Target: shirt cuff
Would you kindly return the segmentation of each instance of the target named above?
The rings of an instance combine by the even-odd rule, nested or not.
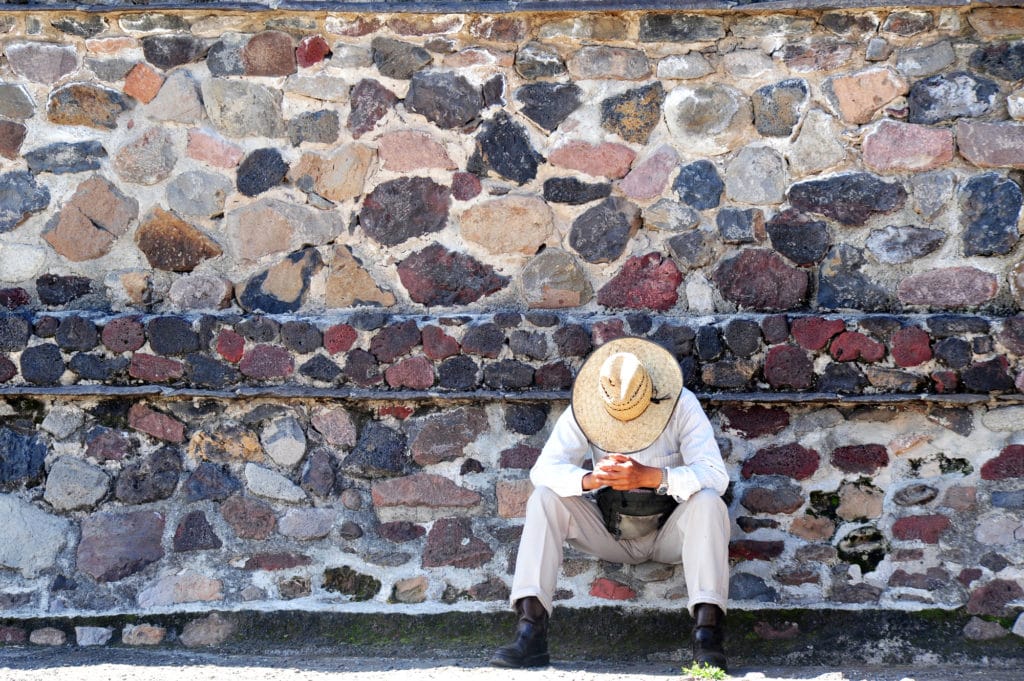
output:
[[[695,493],[700,490],[701,484],[693,470],[688,466],[679,466],[681,467],[668,468],[669,480],[668,493],[680,500],[686,500]]]

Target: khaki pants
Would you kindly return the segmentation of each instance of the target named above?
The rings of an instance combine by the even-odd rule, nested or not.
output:
[[[676,508],[659,531],[637,539],[617,541],[606,529],[596,502],[585,497],[561,497],[546,487],[537,487],[530,497],[520,543],[511,593],[511,603],[528,596],[537,597],[550,614],[558,573],[562,564],[564,543],[606,561],[624,564],[636,564],[648,561],[683,565],[688,595],[688,607],[691,613],[697,603],[712,603],[726,611],[729,579],[728,550],[730,523],[726,506],[714,491],[705,489],[695,494]]]

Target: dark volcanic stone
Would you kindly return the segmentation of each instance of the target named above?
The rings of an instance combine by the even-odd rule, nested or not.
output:
[[[115,497],[124,504],[142,504],[168,498],[175,492],[182,467],[180,454],[173,447],[163,447],[147,457],[145,461],[128,464],[122,469],[115,486]]]
[[[753,109],[755,127],[762,136],[789,137],[799,122],[801,110],[808,97],[809,91],[807,83],[804,79],[789,79],[773,84],[764,86],[756,90],[751,97]]]
[[[612,262],[622,255],[630,239],[635,235],[641,224],[641,213],[638,207],[625,199],[614,196],[587,210],[573,221],[569,237],[570,246],[586,261],[592,263]]]
[[[62,319],[55,335],[58,344],[63,350],[78,351],[87,351],[95,347],[100,339],[95,324],[89,320],[75,315]]]
[[[349,351],[343,371],[345,378],[355,384],[362,387],[369,387],[381,383],[383,379],[378,362],[372,354],[359,348]]]
[[[468,328],[462,342],[463,352],[493,359],[497,357],[505,342],[505,334],[497,324],[485,323]]]
[[[778,601],[779,596],[777,590],[769,586],[762,578],[750,573],[738,572],[731,577],[729,583],[729,592],[732,598],[739,599],[746,601],[765,602],[773,603]]]
[[[911,87],[908,97],[909,113],[908,122],[928,125],[963,117],[977,117],[988,113],[993,107],[999,92],[999,86],[995,82],[964,71],[959,71],[938,75],[915,82]]]
[[[439,127],[445,129],[462,128],[478,117],[483,107],[482,93],[462,76],[451,72],[435,72],[421,71],[412,76],[408,92],[405,99],[406,108],[411,112],[421,114]]]
[[[962,236],[964,256],[980,255],[985,256],[1008,254],[1021,237],[1017,226],[1022,204],[1022,192],[1018,183],[991,172],[973,177],[965,183],[961,191],[960,203],[961,209],[961,224],[965,228]]]
[[[292,320],[284,323],[281,328],[281,340],[285,346],[300,354],[306,354],[314,351],[322,346],[322,335],[318,328],[312,323]]]
[[[553,131],[582,104],[582,90],[574,83],[553,83],[543,82],[524,85],[515,92],[515,98],[523,105],[519,111],[546,130]]]
[[[682,360],[692,352],[695,333],[690,327],[668,324],[661,325],[654,333],[649,336],[649,340],[665,348],[678,360]]]
[[[47,448],[46,442],[37,435],[26,435],[4,426],[0,426],[0,489],[9,489],[16,485],[38,481],[42,477]]]
[[[396,95],[378,82],[371,79],[363,79],[353,87],[350,96],[350,112],[346,125],[356,139],[373,129],[378,121],[399,102]]]
[[[720,263],[713,273],[712,278],[725,298],[743,307],[760,310],[782,310],[800,307],[805,299],[808,286],[808,277],[806,272],[787,265],[775,252],[764,249],[745,249],[735,256]]]
[[[16,171],[0,175],[0,233],[8,232],[22,223],[32,214],[43,210],[50,204],[50,194],[46,186],[38,184],[33,175],[27,172]]]
[[[700,327],[697,331],[695,343],[698,358],[703,362],[707,362],[715,360],[719,358],[724,350],[723,344],[717,328],[713,326],[706,325]]]
[[[773,248],[798,265],[810,265],[820,262],[831,246],[831,235],[826,222],[816,220],[793,210],[786,210],[774,216],[766,225],[767,233],[771,240]]]
[[[302,375],[318,381],[330,383],[334,382],[343,371],[333,360],[321,354],[316,354],[300,366],[298,371]]]
[[[256,196],[282,183],[288,171],[288,166],[276,148],[262,148],[251,152],[239,165],[237,171],[237,187],[240,193],[247,196]]]
[[[378,527],[378,533],[383,539],[396,543],[401,543],[417,539],[426,533],[425,528],[408,521],[395,521],[397,522],[383,523]]]
[[[64,305],[89,294],[92,289],[92,283],[89,278],[77,276],[63,276],[51,274],[46,274],[41,276],[36,280],[37,294],[42,302],[47,305],[56,306]]]
[[[226,465],[209,462],[203,462],[198,465],[185,482],[184,489],[187,501],[192,502],[202,500],[222,501],[241,489],[241,482],[231,475]]]
[[[972,359],[972,353],[971,344],[964,340],[959,338],[944,338],[935,343],[934,350],[934,356],[939,360],[948,366],[955,369],[960,369],[969,365]]]
[[[815,450],[803,447],[795,442],[761,449],[743,463],[741,471],[743,478],[749,478],[755,475],[782,475],[798,480],[802,480],[811,476],[818,469],[820,457]]]
[[[744,209],[724,207],[718,211],[716,218],[716,224],[719,234],[725,243],[753,243],[760,240],[758,232],[763,230],[763,214],[760,209],[753,208],[749,209]]]
[[[0,355],[0,384],[9,381],[17,375],[18,369],[16,365],[9,359],[6,356]]]
[[[533,435],[540,431],[545,425],[551,406],[545,403],[511,403],[505,409],[504,420],[506,427],[513,432],[525,435]]]
[[[17,315],[7,314],[0,314],[0,351],[15,352],[25,349],[32,334],[32,326],[26,318]]]
[[[334,457],[330,450],[324,447],[319,447],[310,452],[303,470],[301,480],[302,488],[318,496],[325,497],[329,496],[334,490],[337,477],[334,465]]]
[[[450,190],[427,177],[405,177],[380,183],[364,200],[359,218],[361,226],[372,239],[385,246],[395,246],[411,238],[439,231],[444,228],[447,222],[450,199]]]
[[[991,330],[989,321],[981,317],[958,315],[934,315],[927,318],[927,324],[933,336],[937,338],[953,337],[965,334],[987,334]],[[1022,324],[1020,333],[1024,334],[1024,324]],[[1012,318],[1003,324],[1006,329],[1005,324],[1014,319]],[[1022,335],[1022,343],[1024,343],[1024,335]],[[1020,346],[1024,353],[1024,345]]]
[[[744,358],[750,357],[760,348],[761,334],[760,326],[752,320],[734,319],[726,324],[724,331],[724,340],[734,355]]]
[[[65,369],[65,365],[57,345],[48,343],[29,347],[22,352],[20,359],[20,370],[23,377],[27,382],[39,385],[53,385],[58,383]]]
[[[861,370],[855,364],[834,362],[829,364],[821,374],[818,380],[818,388],[819,392],[856,394],[868,385],[868,381]]]
[[[494,553],[487,543],[473,535],[470,518],[445,518],[436,521],[428,535],[422,558],[422,567],[443,567],[474,568],[482,566],[492,558]]]
[[[663,87],[660,81],[604,99],[601,104],[602,127],[629,142],[642,145],[646,144],[652,131],[661,119],[662,104],[665,96]]]
[[[107,153],[100,141],[86,141],[70,143],[60,142],[35,149],[23,155],[30,171],[35,174],[46,172],[56,174],[75,173],[98,169]]]
[[[548,357],[549,352],[546,335],[539,332],[531,332],[523,330],[514,330],[509,337],[509,346],[514,355],[527,357],[528,359],[539,360],[543,360]]]
[[[12,310],[27,306],[31,303],[31,297],[27,290],[19,287],[0,289],[0,308]]]
[[[1019,41],[1014,43],[994,43],[981,46],[971,55],[969,65],[985,74],[1011,82],[1024,80],[1024,42]]]
[[[184,355],[199,349],[199,336],[192,328],[192,323],[181,317],[157,317],[150,320],[146,326],[146,332],[152,351],[162,355]]]
[[[811,388],[814,383],[814,369],[812,360],[802,348],[789,345],[781,345],[770,348],[766,356],[764,370],[764,377],[772,387],[776,389],[788,387],[797,390],[803,390]]]
[[[568,390],[572,385],[574,374],[572,368],[565,362],[559,361],[542,365],[536,369],[533,380],[536,387],[542,390]]]
[[[524,79],[533,80],[541,78],[558,76],[566,71],[565,64],[555,47],[531,41],[517,50],[514,62],[515,69]]]
[[[407,354],[421,342],[421,333],[415,320],[408,320],[404,322],[389,325],[374,335],[370,345],[370,350],[380,362],[387,363],[393,362],[400,357]]]
[[[371,42],[372,58],[380,73],[385,76],[401,80],[409,79],[417,72],[431,64],[433,57],[424,49],[412,44],[389,38],[377,37]]]
[[[88,516],[82,519],[82,535],[77,551],[77,566],[79,570],[102,582],[116,581],[140,571],[148,565],[159,560],[164,554],[161,544],[164,527],[164,515],[153,511],[139,511],[127,513],[105,513]]]
[[[867,275],[860,271],[866,261],[860,250],[848,244],[839,244],[832,249],[819,268],[818,301],[819,306],[826,309],[848,308],[872,311],[888,309],[891,303],[891,297],[887,288],[870,280]]]
[[[198,510],[189,512],[181,521],[176,529],[173,541],[174,550],[180,552],[186,551],[209,550],[221,548],[222,544],[203,512]]]
[[[642,16],[640,26],[640,42],[680,42],[685,43],[705,41],[713,41],[725,36],[725,31],[722,19],[715,17],[696,14],[674,13],[650,13]]]
[[[480,262],[468,255],[450,251],[438,243],[434,243],[418,252],[412,254],[398,264],[398,275],[413,301],[427,306],[440,305],[466,305],[502,289],[509,284],[509,278],[497,274],[491,266]]]
[[[354,450],[342,461],[340,471],[349,476],[372,479],[397,476],[402,474],[408,461],[406,436],[398,431],[375,421],[370,421],[364,426]]]
[[[589,354],[592,347],[591,333],[584,327],[577,324],[566,324],[555,331],[553,336],[559,355],[565,357],[583,357]]]
[[[546,179],[543,186],[544,200],[554,203],[563,203],[573,205],[580,205],[608,197],[611,193],[611,183],[586,183],[575,177],[559,177]]]
[[[143,52],[147,61],[159,68],[167,70],[180,65],[198,61],[203,57],[208,48],[203,40],[191,35],[180,35],[158,35],[148,36],[142,39]]]
[[[476,154],[482,167],[489,169],[498,175],[521,185],[536,178],[538,165],[546,160],[532,146],[527,131],[519,124],[513,121],[507,113],[501,111],[492,119],[484,122],[476,139]]]
[[[86,19],[81,19],[71,16],[65,16],[58,18],[51,22],[51,25],[64,33],[84,38],[91,38],[101,33],[108,28],[107,20],[102,16],[93,15]]]
[[[718,207],[724,187],[724,183],[713,163],[706,160],[699,160],[681,168],[673,184],[673,189],[684,203],[698,210],[706,210]]]
[[[792,185],[789,190],[789,199],[794,208],[823,215],[836,220],[842,224],[852,226],[863,225],[873,215],[892,212],[902,208],[908,195],[902,185],[896,182],[888,183],[876,176],[868,173],[849,173],[822,180],[812,180]]]
[[[248,317],[236,325],[236,331],[247,339],[257,343],[267,343],[276,341],[279,335],[280,329],[278,322],[268,317],[257,315]]]
[[[1012,391],[1014,387],[1013,377],[1008,373],[1008,364],[1005,357],[1000,356],[984,362],[976,362],[961,372],[961,378],[964,386],[971,392]]]
[[[473,359],[466,355],[459,355],[443,361],[438,367],[438,385],[444,389],[453,390],[469,390],[474,388],[478,385],[479,375],[479,367]]]
[[[487,387],[498,390],[510,390],[526,388],[533,384],[534,374],[533,367],[517,360],[507,359],[486,365],[484,369],[484,383]]]
[[[87,380],[106,381],[123,372],[128,368],[129,360],[123,357],[110,358],[84,353],[75,353],[68,364],[68,368],[81,378]]]

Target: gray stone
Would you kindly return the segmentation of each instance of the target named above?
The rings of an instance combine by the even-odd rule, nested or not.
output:
[[[189,72],[182,70],[176,70],[170,74],[164,82],[155,98],[145,106],[144,112],[152,120],[193,124],[197,123],[204,118],[204,109],[203,102],[200,96],[199,86]]]
[[[963,229],[963,250],[965,256],[981,255],[986,256],[1008,254],[1020,239],[1020,233],[1017,226],[1022,206],[1022,193],[1018,184],[995,173],[989,172],[974,177],[964,184],[960,192],[961,222]]]
[[[799,133],[786,154],[791,172],[796,176],[802,176],[818,172],[835,166],[842,162],[846,155],[846,149],[839,139],[839,127],[835,119],[824,111],[814,109],[806,114]]]
[[[107,153],[100,141],[85,141],[71,143],[59,142],[35,149],[23,154],[30,171],[35,174],[46,172],[56,174],[75,173],[98,169],[103,158],[107,157]]]
[[[742,92],[730,86],[716,83],[691,86],[684,85],[674,88],[667,96],[664,104],[665,120],[676,144],[691,154],[720,155],[730,150],[736,142],[744,136],[752,121],[751,103],[749,97]]]
[[[524,78],[531,80],[548,77],[553,77],[565,73],[566,67],[557,50],[553,47],[535,42],[531,42],[521,47],[516,53],[514,64],[516,71]]]
[[[1010,82],[1024,80],[1024,42],[1019,42],[1009,43],[993,43],[984,45],[971,54],[970,67],[980,70],[988,75]]]
[[[24,86],[16,83],[0,82],[0,118],[11,120],[22,121],[32,117],[35,112],[35,102]]]
[[[210,120],[219,131],[230,137],[243,137],[258,136],[275,138],[284,136],[286,128],[282,116],[281,105],[282,93],[247,81],[212,78],[203,81],[201,88],[204,104]]]
[[[260,437],[261,443],[267,455],[278,465],[288,468],[295,466],[304,457],[306,445],[306,437],[301,425],[296,418],[289,416],[271,421],[263,430]]]
[[[304,501],[307,497],[303,490],[281,474],[253,463],[247,463],[244,470],[244,479],[249,490],[255,495],[269,499],[292,503]]]
[[[45,185],[38,184],[34,176],[27,172],[17,171],[0,175],[0,234],[7,232],[19,226],[33,214],[45,209],[50,204],[50,194]]]
[[[83,626],[76,626],[75,628],[77,645],[85,647],[90,646],[99,646],[106,645],[112,638],[114,631],[113,627]]]
[[[952,197],[956,182],[956,176],[951,170],[936,170],[914,175],[910,178],[913,204],[915,211],[926,218],[934,217],[947,205]]]
[[[698,230],[674,236],[669,239],[668,243],[670,251],[675,261],[681,265],[683,269],[695,269],[709,263],[712,255],[712,250],[709,236]]]
[[[224,643],[238,629],[233,619],[215,612],[203,618],[193,620],[184,626],[180,639],[182,644],[189,648],[218,646]]]
[[[340,120],[337,111],[322,110],[310,112],[303,112],[294,118],[288,121],[288,129],[287,133],[289,140],[293,146],[299,146],[303,143],[326,144],[331,144],[337,141],[340,133]]]
[[[142,44],[144,55],[147,61],[161,69],[168,70],[176,66],[199,61],[206,53],[209,46],[206,41],[190,34],[159,34],[148,36],[142,39]]]
[[[780,153],[769,147],[749,146],[742,149],[726,168],[725,190],[728,197],[738,202],[752,204],[777,204],[782,202],[788,181],[785,160]]]
[[[909,107],[908,121],[912,123],[931,124],[952,120],[962,117],[977,117],[989,113],[995,104],[999,91],[999,86],[995,82],[964,71],[958,71],[935,76],[917,81],[911,87],[907,98]]]
[[[845,308],[872,311],[886,310],[891,304],[891,296],[886,287],[872,281],[861,270],[866,261],[860,250],[848,244],[839,244],[832,249],[819,268],[818,305],[826,309],[836,309]]]
[[[763,579],[752,574],[740,572],[735,574],[730,578],[729,589],[730,597],[739,601],[772,602],[778,602],[778,591],[768,586]]]
[[[774,248],[798,265],[808,265],[820,262],[832,244],[831,234],[826,223],[809,217],[793,210],[786,210],[774,216],[765,227]]]
[[[377,421],[370,421],[362,430],[355,448],[342,462],[341,471],[355,477],[374,479],[401,475],[408,460],[406,448],[407,441],[405,435]]]
[[[544,200],[550,203],[564,203],[572,205],[581,205],[608,197],[611,193],[611,183],[586,183],[575,177],[557,177],[546,179],[543,186]]]
[[[167,185],[167,200],[169,208],[179,214],[214,218],[223,214],[226,197],[233,191],[233,184],[229,179],[219,174],[196,170],[179,174]]]
[[[169,177],[178,159],[175,141],[170,131],[154,127],[135,138],[121,148],[115,156],[113,165],[119,176],[127,182],[149,186],[156,184]]]
[[[674,13],[649,13],[642,16],[639,36],[641,42],[677,42],[688,43],[706,41],[715,41],[725,36],[725,28],[723,19],[718,17],[672,12]]]
[[[395,246],[415,237],[439,231],[446,226],[450,201],[450,190],[427,177],[403,177],[378,184],[365,199],[360,214],[360,226],[372,239],[385,246]]]
[[[874,175],[867,173],[846,173],[825,179],[807,181],[792,185],[789,190],[789,199],[793,207],[826,216],[848,226],[864,225],[872,215],[894,212],[903,206],[906,200],[906,190],[897,182],[889,183]]]
[[[79,429],[84,424],[85,416],[83,411],[76,407],[64,405],[58,405],[51,408],[40,425],[42,429],[50,433],[58,440],[66,439]]]
[[[936,75],[953,64],[956,58],[952,45],[949,41],[941,41],[928,46],[907,48],[899,51],[897,55],[897,68],[904,76],[918,78]]]
[[[480,90],[474,86],[464,77],[455,73],[445,72],[423,71],[412,75],[405,101],[406,108],[411,112],[421,114],[442,129],[455,129],[464,127],[477,117],[484,105],[483,98]]]
[[[944,231],[925,228],[908,225],[904,226],[889,225],[883,229],[873,230],[866,241],[866,248],[881,262],[887,264],[897,264],[906,263],[936,251],[942,244],[946,236]]]
[[[100,80],[109,83],[113,83],[124,80],[129,72],[137,65],[138,61],[127,59],[97,59],[87,58],[85,62],[86,67]]]
[[[37,434],[26,435],[5,426],[0,426],[0,488],[5,488],[36,480],[43,472],[44,459],[47,453],[46,442]],[[28,350],[22,352],[22,364],[24,368],[24,357]],[[53,348],[57,346],[49,345]]]
[[[47,85],[51,85],[78,68],[77,51],[73,45],[63,45],[39,42],[20,42],[6,44],[4,51],[11,69],[17,75],[30,81]]]
[[[295,94],[323,101],[337,102],[341,103],[348,100],[351,85],[344,79],[326,72],[320,72],[309,75],[297,74],[287,77],[283,87],[286,93]],[[351,67],[364,67],[372,64],[368,52],[359,47],[356,52],[362,56],[361,63],[351,63]],[[339,55],[336,48],[330,64],[337,66]]]
[[[798,123],[809,98],[809,89],[806,81],[802,79],[789,79],[773,84],[764,86],[756,90],[752,97],[752,104],[755,127],[762,136],[787,137],[792,134]]]
[[[569,245],[586,261],[592,263],[612,262],[623,254],[629,241],[636,233],[640,225],[640,211],[637,206],[622,198],[615,197],[607,199],[598,205],[589,209],[573,221],[569,236]]]
[[[690,52],[684,55],[670,55],[660,60],[657,67],[657,76],[662,79],[672,79],[685,80],[701,78],[714,72],[714,68],[703,54],[699,52]]]
[[[372,58],[380,73],[385,76],[401,80],[408,80],[417,72],[425,68],[432,63],[433,59],[429,53],[421,47],[391,38],[377,37],[372,40]]]
[[[207,66],[214,77],[229,76],[239,76],[245,74],[245,68],[242,56],[243,49],[248,42],[251,36],[227,32],[220,36],[218,41],[212,45],[207,54],[206,61]]]
[[[21,572],[24,577],[34,578],[42,571],[53,567],[71,532],[71,525],[67,520],[52,515],[13,495],[0,494],[0,517],[4,518],[4,541],[0,542],[0,566]]]
[[[742,209],[725,207],[719,210],[715,220],[721,238],[727,243],[752,243],[762,240],[764,235],[764,215],[759,209]]]
[[[593,290],[586,273],[574,256],[558,248],[547,248],[532,259],[523,269],[521,276],[521,287],[523,296],[530,308],[564,308],[585,305],[593,297]]]
[[[336,510],[323,508],[305,508],[301,509],[290,509],[278,520],[278,530],[283,536],[302,541],[306,541],[323,538],[329,534],[338,518]]]
[[[595,46],[583,46],[570,57],[567,64],[570,73],[576,80],[599,79],[613,79],[636,80],[645,78],[650,75],[650,64],[645,52],[636,49],[599,45]]]
[[[865,60],[869,62],[877,62],[887,60],[891,55],[893,51],[893,47],[888,41],[883,38],[875,36],[869,39],[865,53]]]
[[[77,458],[69,457],[60,457],[51,467],[47,477],[44,498],[52,507],[59,511],[65,511],[90,508],[100,501],[106,494],[110,486],[110,478],[102,469]]]
[[[642,213],[644,226],[648,228],[673,232],[681,232],[696,227],[700,221],[700,215],[696,210],[682,203],[668,199],[661,199],[656,203],[643,209]]]
[[[70,83],[53,90],[47,100],[47,118],[52,123],[69,126],[86,126],[103,130],[112,130],[116,128],[118,116],[132,107],[132,101],[116,90],[89,83]]]

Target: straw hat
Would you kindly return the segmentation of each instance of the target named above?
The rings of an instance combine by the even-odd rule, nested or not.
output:
[[[571,403],[574,417],[587,439],[602,450],[615,453],[630,453],[646,448],[656,440],[668,423],[683,385],[682,373],[678,363],[671,353],[653,342],[636,338],[620,338],[604,344],[591,354],[579,371],[573,385]]]

